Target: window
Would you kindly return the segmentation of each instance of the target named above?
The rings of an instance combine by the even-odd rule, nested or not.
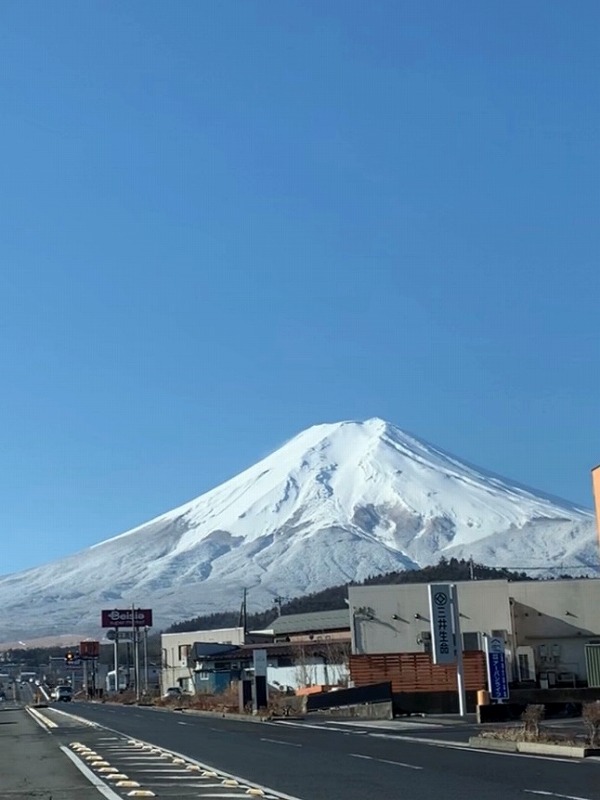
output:
[[[518,665],[519,677],[521,681],[531,680],[530,671],[530,665],[529,658],[528,654],[524,653],[518,653]]]
[[[187,659],[190,651],[190,645],[186,644],[184,645],[179,645],[178,652],[178,657],[180,661],[183,660]]]

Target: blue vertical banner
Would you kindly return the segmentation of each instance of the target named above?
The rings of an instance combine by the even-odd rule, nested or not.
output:
[[[508,675],[507,674],[504,641],[497,637],[486,637],[485,642],[485,646],[487,665],[490,699],[498,701],[508,700],[509,696]]]

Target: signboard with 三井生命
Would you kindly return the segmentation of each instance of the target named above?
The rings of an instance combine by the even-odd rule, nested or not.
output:
[[[431,626],[432,652],[434,664],[451,664],[456,662],[452,614],[452,597],[450,584],[430,584],[428,588]]]

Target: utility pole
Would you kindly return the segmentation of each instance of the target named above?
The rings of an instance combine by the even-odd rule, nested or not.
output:
[[[474,577],[474,561],[472,556],[470,556],[469,563],[469,571],[470,579],[472,582],[475,578]]]
[[[282,614],[282,607],[283,599],[285,599],[280,596],[278,596],[274,598],[277,609],[277,614],[279,618]]]
[[[241,607],[240,612],[239,627],[243,627],[243,638],[245,643],[247,631],[247,590],[245,587],[243,590],[243,598]]]

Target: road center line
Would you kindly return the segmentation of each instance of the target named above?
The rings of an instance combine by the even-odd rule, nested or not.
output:
[[[372,760],[378,763],[383,763],[387,764],[415,770],[421,770],[425,768],[418,765],[409,764],[404,762],[400,762],[386,759],[382,759],[362,754],[351,753],[350,756],[367,760]]]
[[[295,743],[267,738],[261,738],[260,741],[278,744],[280,745],[296,747],[302,747],[302,744]]]
[[[577,796],[572,796],[550,792],[551,791],[537,790],[526,790],[525,788],[524,792],[536,795],[556,798],[560,798],[563,800],[589,800],[589,798],[585,798]]]

